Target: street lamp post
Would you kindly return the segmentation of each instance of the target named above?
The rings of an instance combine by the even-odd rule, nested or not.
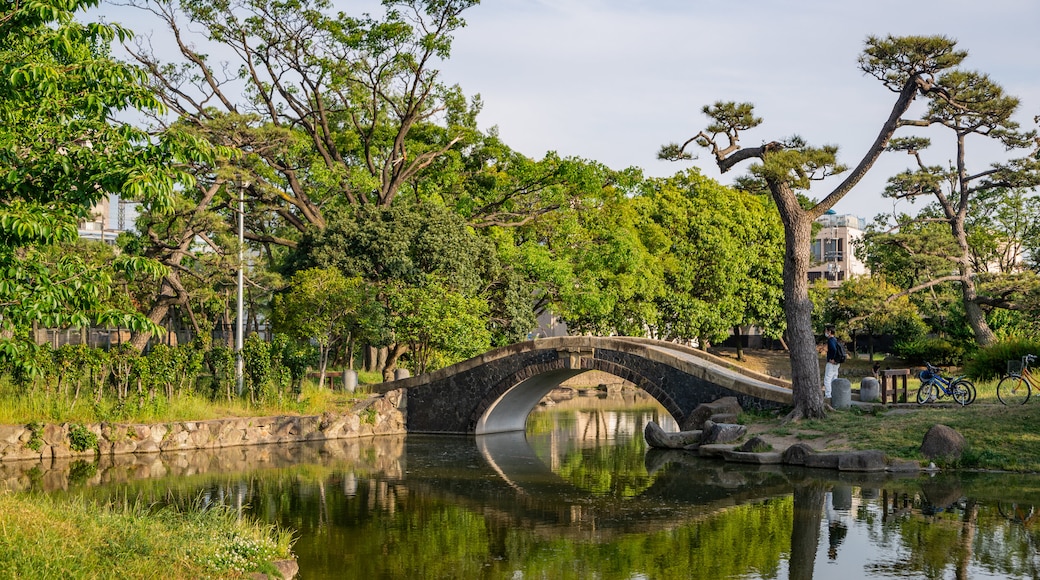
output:
[[[237,303],[236,346],[236,376],[237,394],[241,398],[244,388],[244,362],[243,358],[244,336],[244,206],[244,191],[248,184],[243,184],[239,191],[238,220],[238,240],[239,244],[237,282]]]

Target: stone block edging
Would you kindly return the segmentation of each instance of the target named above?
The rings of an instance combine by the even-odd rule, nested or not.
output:
[[[915,462],[904,460],[889,460],[881,450],[857,450],[826,452],[818,452],[803,444],[796,444],[782,451],[754,452],[739,451],[739,445],[707,445],[687,450],[702,457],[718,458],[732,462],[759,464],[783,464],[836,470],[846,472],[889,472],[907,474],[921,472],[921,466]]]
[[[74,424],[46,424],[33,429],[25,425],[0,425],[0,462],[10,461],[89,457],[100,455],[138,454],[199,449],[211,449],[238,446],[356,438],[405,433],[405,399],[402,391],[396,389],[381,396],[359,401],[352,410],[342,413],[325,412],[320,415],[298,416],[239,417],[199,421],[179,421],[156,424],[140,424],[105,422],[81,425],[97,438],[97,448],[74,450],[70,433],[74,428]]]

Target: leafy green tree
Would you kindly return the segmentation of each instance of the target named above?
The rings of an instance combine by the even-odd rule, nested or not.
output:
[[[635,203],[620,190],[612,188],[592,198],[584,199],[579,209],[542,225],[557,231],[544,233],[552,252],[548,259],[560,262],[563,271],[551,272],[557,285],[551,288],[554,311],[566,321],[570,330],[579,333],[643,335],[649,326],[656,326],[658,321],[656,301],[662,284],[661,265],[653,247],[648,247],[641,234],[643,220]],[[665,240],[656,240],[660,248],[666,248]]]
[[[1020,100],[1005,94],[1002,88],[983,73],[955,69],[944,72],[936,81],[944,90],[928,94],[929,108],[919,119],[902,120],[902,124],[923,128],[936,126],[948,129],[955,145],[955,160],[950,167],[926,165],[920,152],[930,146],[930,139],[919,137],[895,138],[888,146],[889,150],[904,151],[914,157],[917,166],[891,178],[884,194],[897,199],[912,199],[924,196],[933,198],[938,210],[926,218],[945,222],[951,233],[955,251],[948,256],[952,270],[949,275],[931,280],[932,285],[953,281],[959,286],[964,310],[976,342],[982,347],[994,343],[996,337],[986,320],[975,274],[990,270],[990,258],[997,258],[996,267],[1010,267],[1013,260],[1002,260],[996,254],[1013,248],[994,239],[981,222],[975,224],[974,235],[969,229],[976,200],[1010,188],[1032,188],[1040,184],[1040,150],[1035,131],[1023,131],[1013,118]],[[982,137],[996,141],[1010,151],[1034,150],[1024,156],[980,170],[970,170],[968,162],[968,137]]]
[[[825,315],[829,323],[834,324],[838,333],[850,336],[853,342],[851,353],[855,353],[857,336],[864,335],[868,337],[869,361],[874,359],[874,337],[887,334],[893,335],[898,340],[911,340],[923,335],[926,327],[908,296],[886,282],[883,276],[858,276],[844,281],[839,288],[828,296]]]
[[[934,210],[925,207],[917,216],[902,214],[895,217],[896,227],[888,228],[882,218],[869,225],[856,252],[875,275],[882,276],[895,288],[893,296],[884,297],[894,299],[904,294],[913,302],[922,318],[929,327],[929,332],[959,339],[970,340],[971,330],[965,325],[959,298],[951,285],[936,285],[931,281],[952,275],[952,262],[946,257],[956,251],[949,229],[940,222],[925,218]]]
[[[76,222],[88,216],[91,207],[111,192],[159,208],[168,207],[178,184],[192,184],[192,177],[181,168],[182,159],[206,157],[207,153],[195,140],[172,131],[159,137],[114,119],[118,113],[131,110],[161,112],[164,108],[148,87],[144,73],[108,56],[109,45],[114,39],[127,40],[131,33],[119,25],[76,22],[75,13],[97,6],[97,0],[46,1],[27,3],[6,3],[0,7],[0,37],[4,38],[0,86],[0,267],[5,273],[0,289],[0,354],[11,364],[32,359],[25,355],[32,324],[55,327],[97,324],[144,329],[152,327],[145,318],[124,310],[103,307],[112,287],[113,269],[88,268],[80,256],[68,253],[50,260],[44,250],[47,246],[76,240]],[[163,269],[153,262],[132,257],[120,257],[111,266],[132,273],[162,274]]]
[[[944,37],[888,37],[883,39],[871,36],[859,61],[863,71],[879,80],[898,96],[876,139],[850,174],[818,203],[807,210],[801,206],[797,191],[808,189],[813,181],[842,173],[847,169],[837,162],[837,146],[811,147],[798,137],[769,142],[757,147],[740,147],[740,134],[761,124],[750,103],[718,102],[702,110],[712,121],[707,128],[682,144],[669,144],[660,149],[659,157],[667,159],[688,159],[687,147],[694,144],[710,150],[720,170],[726,172],[744,161],[755,161],[751,167],[752,174],[765,182],[778,208],[785,229],[784,302],[790,353],[795,407],[788,419],[823,417],[826,413],[820,381],[819,365],[812,324],[812,306],[808,294],[808,276],[812,228],[815,219],[831,208],[857,184],[877,160],[900,125],[902,116],[917,96],[944,92],[934,79],[935,75],[960,63],[967,53],[955,50],[955,42]]]
[[[482,300],[485,304],[479,311],[487,313],[487,290],[497,279],[501,268],[492,245],[485,239],[475,234],[458,215],[440,205],[432,204],[415,205],[402,202],[387,208],[370,207],[329,211],[329,223],[324,229],[313,231],[300,243],[293,266],[336,268],[344,275],[361,278],[383,306],[388,317],[371,324],[373,331],[364,337],[370,344],[378,346],[388,345],[388,354],[384,374],[393,372],[399,358],[408,352],[412,335],[396,336],[392,321],[401,319],[391,298],[409,288],[420,289],[443,287],[436,294]]]
[[[382,17],[334,13],[328,0],[304,0],[274,4],[261,0],[238,3],[163,0],[138,5],[161,20],[176,46],[178,62],[167,62],[168,54],[159,55],[145,45],[130,50],[150,72],[160,94],[172,111],[207,133],[211,142],[234,147],[250,157],[241,167],[249,172],[247,194],[254,200],[254,210],[278,221],[254,220],[249,239],[262,243],[293,244],[292,237],[312,226],[325,227],[325,208],[335,204],[390,206],[404,187],[439,157],[472,134],[479,102],[468,103],[457,87],[444,86],[433,64],[449,56],[453,32],[465,25],[460,14],[477,0],[385,0]],[[202,52],[208,46],[219,46],[236,60],[224,64]],[[433,130],[437,124],[449,130]],[[296,234],[278,229],[285,226]]]
[[[784,330],[780,321],[782,280],[780,266],[782,226],[763,198],[720,185],[692,170],[670,178],[650,183],[645,192],[634,199],[647,220],[640,227],[646,239],[657,239],[661,244],[650,243],[661,265],[663,280],[656,301],[658,308],[657,333],[665,339],[699,339],[703,346],[724,339],[732,328],[759,323],[778,336]]]
[[[313,268],[298,272],[291,280],[289,288],[275,298],[274,317],[273,321],[275,329],[302,341],[314,341],[318,346],[319,388],[324,388],[327,367],[334,351],[350,343],[356,337],[363,336],[378,319],[380,312],[374,296],[360,277],[346,278],[337,268]]]
[[[408,345],[408,353],[414,364],[414,371],[420,374],[431,370],[431,361],[441,366],[471,357],[489,350],[491,343],[491,335],[487,328],[487,303],[480,297],[468,297],[454,291],[437,280],[431,280],[425,285],[400,288],[390,288],[387,292],[390,313],[390,327],[396,343]]]

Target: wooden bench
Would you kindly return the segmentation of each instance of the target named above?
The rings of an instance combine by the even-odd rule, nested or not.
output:
[[[911,373],[911,369],[890,369],[881,372],[880,396],[882,404],[888,404],[887,396],[891,393],[891,403],[905,402],[909,402],[907,382],[908,378]],[[900,392],[900,378],[901,382],[902,397],[900,402],[899,390]]]

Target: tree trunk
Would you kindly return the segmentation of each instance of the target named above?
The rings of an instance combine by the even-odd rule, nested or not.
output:
[[[965,149],[964,134],[959,133],[957,140],[957,161],[959,192],[959,202],[955,208],[951,202],[939,195],[939,202],[950,222],[951,232],[956,242],[959,252],[957,259],[960,271],[960,281],[963,302],[966,313],[966,321],[973,331],[977,345],[983,347],[996,342],[996,337],[988,325],[983,312],[976,301],[977,295],[974,279],[975,272],[971,259],[971,252],[965,228],[967,208],[971,193],[965,178],[966,172],[964,160]]]
[[[825,490],[820,483],[809,482],[795,487],[793,491],[793,523],[791,541],[791,551],[788,577],[792,580],[813,580],[815,560],[818,548],[821,523],[825,498]]]
[[[740,325],[734,325],[734,333],[736,340],[736,357],[738,361],[744,361],[742,336],[741,329]]]
[[[319,345],[319,379],[318,386],[319,390],[324,389],[326,375],[326,371],[329,357],[331,350],[331,346]]]
[[[390,381],[394,379],[394,374],[399,358],[409,350],[407,344],[395,343],[385,349],[380,349],[386,351],[386,361],[385,366],[382,370],[384,381]]]
[[[986,321],[985,314],[976,302],[977,296],[974,280],[975,273],[971,262],[970,251],[964,226],[965,217],[962,212],[951,219],[951,229],[958,246],[960,253],[958,260],[960,271],[960,283],[962,294],[962,298],[966,314],[966,321],[973,331],[976,342],[980,347],[996,343],[996,337]]]
[[[173,285],[169,282],[168,278],[164,278],[161,284],[161,289],[159,294],[149,311],[147,316],[149,320],[158,325],[165,319],[172,305],[176,303],[178,298],[177,293]],[[139,352],[143,352],[152,336],[151,332],[140,332],[135,334],[131,337],[130,346]],[[176,275],[171,272],[171,276]]]
[[[783,282],[789,353],[791,365],[794,408],[786,419],[795,421],[805,418],[822,418],[826,415],[815,336],[812,329],[812,304],[808,292],[808,270],[810,262],[812,215],[801,208],[793,191],[785,184],[776,184],[770,188],[782,214],[785,231],[785,262],[783,272]]]

